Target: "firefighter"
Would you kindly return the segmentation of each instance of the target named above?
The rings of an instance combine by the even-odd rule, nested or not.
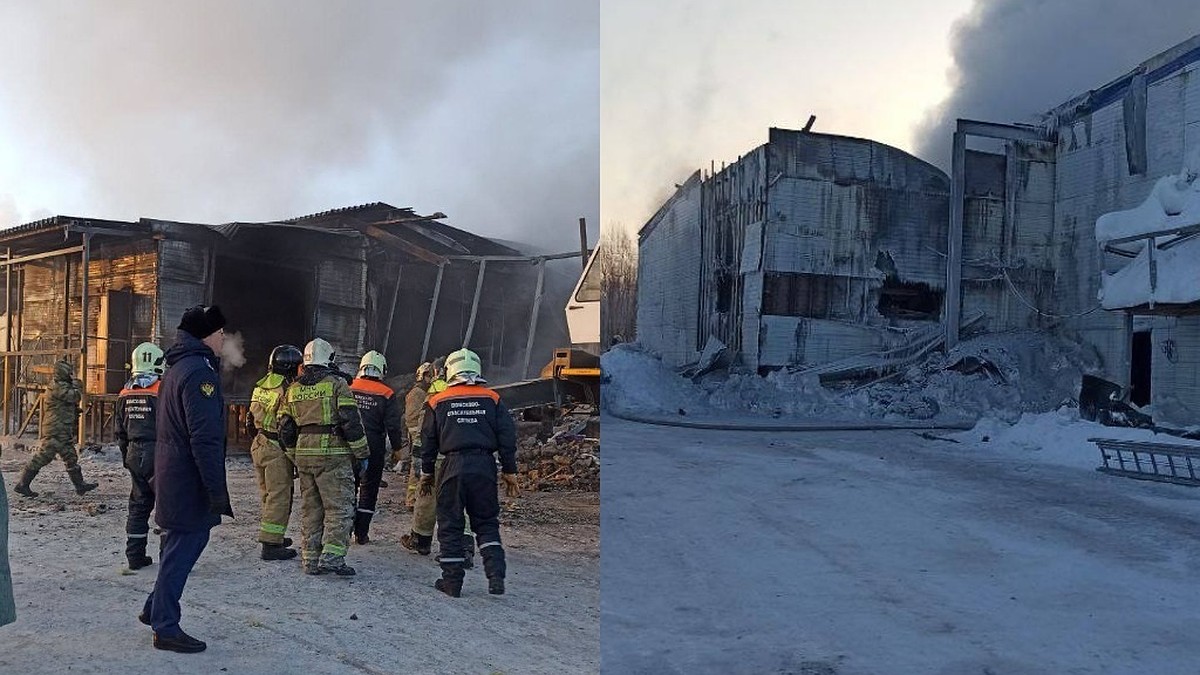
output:
[[[297,556],[296,550],[289,548],[292,540],[284,536],[290,517],[294,490],[295,468],[279,441],[278,411],[286,389],[297,377],[302,358],[301,350],[292,345],[280,345],[273,349],[269,358],[268,373],[255,384],[246,421],[246,432],[252,437],[251,454],[259,486],[261,502],[260,530],[257,540],[262,544],[261,559],[266,560],[287,560]]]
[[[369,526],[374,514],[389,440],[393,447],[401,448],[403,432],[403,417],[399,398],[394,390],[382,382],[387,366],[386,358],[378,351],[370,351],[362,357],[357,377],[351,384],[351,390],[358,406],[370,453],[366,470],[359,475],[357,506],[354,523],[354,536],[357,543],[362,545],[369,543]]]
[[[302,513],[302,560],[304,572],[308,574],[333,573],[340,576],[354,576],[355,570],[344,562],[355,514],[354,462],[365,465],[369,451],[355,399],[344,379],[337,374],[334,350],[327,341],[317,338],[306,345],[303,354],[303,368],[297,380],[288,386],[281,409],[280,437],[292,456],[299,475]]]
[[[402,452],[402,460],[399,464],[401,474],[407,474],[407,483],[405,505],[411,512],[414,508],[419,484],[419,453],[421,417],[428,394],[428,390],[433,378],[433,366],[431,362],[424,362],[416,370],[414,383],[406,395],[405,402],[404,422],[406,433],[406,447]]]
[[[27,497],[36,497],[30,486],[40,470],[57,456],[61,458],[77,494],[81,495],[98,487],[97,483],[84,482],[75,446],[79,431],[79,417],[82,411],[80,406],[83,390],[83,383],[75,377],[74,368],[68,360],[64,359],[55,363],[53,381],[44,394],[44,405],[41,416],[39,437],[40,449],[28,462],[14,491]]]
[[[421,490],[419,484],[420,464],[421,428],[428,409],[425,403],[428,397],[446,390],[445,357],[440,357],[430,364],[427,377],[433,378],[420,398],[421,402],[419,410],[414,417],[413,424],[416,434],[412,437],[414,446],[413,467],[417,474],[417,492],[414,503],[412,523],[410,533],[401,536],[401,545],[410,552],[427,556],[431,551],[431,546],[436,524],[436,490]],[[471,531],[468,526],[463,533],[465,560],[463,566],[465,570],[473,568],[474,545],[471,535]],[[443,457],[440,453],[434,463],[434,483],[438,485]],[[419,397],[411,396],[414,402]]]
[[[506,563],[499,530],[499,508],[495,454],[499,454],[507,496],[518,497],[515,423],[496,391],[483,386],[480,360],[472,350],[460,349],[446,358],[447,389],[430,396],[422,430],[421,460],[422,464],[421,491],[434,491],[435,460],[439,452],[445,456],[437,483],[437,522],[442,576],[434,587],[454,598],[461,594],[466,556],[464,537],[464,509],[475,533],[488,582],[489,594],[503,594],[505,590]]]
[[[165,356],[163,350],[153,343],[143,342],[132,351],[131,366],[132,376],[119,394],[114,415],[117,439],[124,463],[130,474],[132,485],[128,503],[126,556],[130,570],[135,570],[149,566],[154,561],[146,554],[150,514],[154,507],[155,495],[153,490],[154,458],[159,388],[165,367]]]

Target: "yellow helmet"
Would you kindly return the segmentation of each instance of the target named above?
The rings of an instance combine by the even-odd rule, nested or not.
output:
[[[131,368],[133,374],[162,374],[164,370],[164,351],[152,342],[143,342],[132,351]]]
[[[359,377],[371,377],[382,378],[386,372],[387,366],[387,361],[383,354],[373,350],[366,353],[361,359],[358,374]]]
[[[333,367],[335,364],[336,355],[331,344],[321,338],[317,338],[307,343],[303,352],[303,365],[307,366],[312,365]]]

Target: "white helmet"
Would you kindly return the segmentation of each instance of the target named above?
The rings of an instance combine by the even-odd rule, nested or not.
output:
[[[359,377],[371,377],[382,378],[386,372],[387,362],[383,354],[373,350],[366,353],[361,359],[358,374]]]
[[[133,374],[162,374],[164,370],[164,351],[152,342],[143,342],[132,351],[131,368]]]
[[[303,365],[307,366],[312,365],[333,367],[335,364],[336,355],[331,344],[321,338],[317,338],[307,343],[303,352]]]

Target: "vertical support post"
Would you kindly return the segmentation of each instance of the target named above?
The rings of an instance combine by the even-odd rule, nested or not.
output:
[[[6,335],[5,354],[3,365],[4,369],[3,397],[3,423],[2,427],[4,435],[8,435],[11,430],[11,421],[10,408],[12,397],[10,374],[11,366],[9,352],[13,351],[13,312],[12,265],[6,265],[5,287],[6,291],[5,308],[5,331]],[[6,251],[6,259],[12,259],[12,251],[10,246]]]
[[[465,334],[463,340],[462,348],[466,348],[469,346],[475,323],[480,299],[487,261],[485,258],[480,258],[479,267],[473,301]]]
[[[944,312],[945,328],[945,350],[949,351],[958,344],[961,318],[961,283],[962,261],[963,213],[965,190],[965,133],[960,129],[956,128],[953,141],[951,190],[949,209],[950,219],[948,233],[946,267],[946,287]]]
[[[1154,297],[1157,286],[1158,274],[1158,267],[1156,257],[1156,237],[1150,237],[1147,242],[1147,249],[1149,269],[1149,308],[1153,309],[1155,305],[1155,301]]]
[[[581,217],[579,221],[580,247],[581,253],[582,271],[586,272],[589,255],[588,246],[588,237],[586,227],[586,219]]]
[[[426,361],[428,354],[432,329],[434,321],[444,273],[445,263],[441,263],[438,267],[438,271],[430,307],[428,320],[424,337],[421,355],[421,362]]]
[[[538,276],[536,284],[534,298],[529,327],[525,355],[524,367],[522,373],[522,377],[529,377],[529,370],[536,332],[540,307],[543,297],[543,292],[546,258],[538,258]]]
[[[403,265],[398,265],[395,285],[393,297],[384,336],[379,351],[386,356],[390,342],[390,338],[399,295],[400,293]]]
[[[86,413],[88,406],[88,382],[87,378],[88,360],[89,269],[90,264],[90,242],[93,234],[86,231],[83,235],[83,244],[81,278],[81,319],[80,332],[81,336],[80,351],[80,378],[83,383],[80,406]],[[79,426],[79,442],[81,446],[87,439],[87,432],[86,425],[82,423]]]

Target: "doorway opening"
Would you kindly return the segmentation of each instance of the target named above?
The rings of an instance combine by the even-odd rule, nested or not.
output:
[[[1149,404],[1151,400],[1152,362],[1153,347],[1151,331],[1140,331],[1133,333],[1129,399],[1132,404],[1141,407]]]
[[[218,255],[215,262],[213,293],[213,303],[220,306],[229,323],[229,332],[241,334],[245,365],[224,375],[225,394],[232,397],[248,397],[256,381],[266,372],[269,355],[274,347],[281,344],[293,344],[302,349],[312,330],[313,292],[313,276],[311,271],[277,264],[261,259],[250,260],[239,256]]]

